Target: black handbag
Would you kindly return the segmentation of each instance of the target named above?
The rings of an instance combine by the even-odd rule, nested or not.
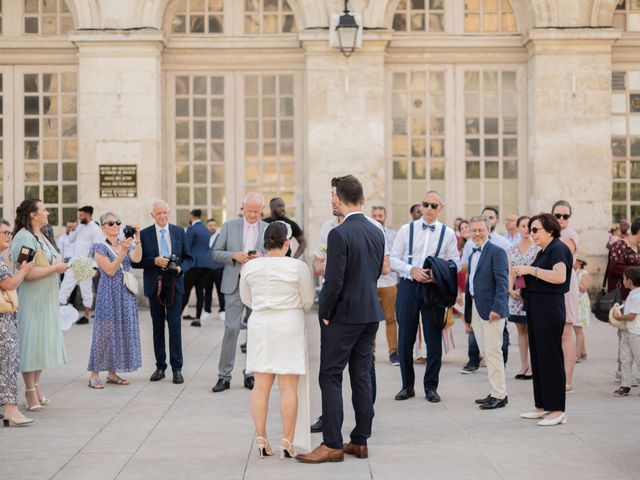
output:
[[[610,263],[610,259],[608,258],[606,269],[605,269],[603,282],[601,290],[596,294],[595,299],[591,307],[591,311],[598,320],[607,323],[609,322],[609,312],[616,303],[622,303],[622,295],[620,287],[618,286],[608,293],[606,290],[607,275]]]

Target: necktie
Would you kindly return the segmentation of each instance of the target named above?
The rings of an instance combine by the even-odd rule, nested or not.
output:
[[[167,231],[164,227],[160,229],[161,237],[160,243],[161,245],[161,255],[164,257],[169,257],[169,250],[166,235]]]
[[[472,254],[477,252],[481,252],[482,248],[483,247],[476,247],[478,248],[473,248],[472,250]]]
[[[433,233],[435,230],[435,225],[430,225],[424,223],[422,224],[422,228],[423,230],[430,229]]]
[[[248,251],[253,250],[255,247],[255,233],[254,231],[255,225],[248,225],[247,237],[245,241],[245,250]]]

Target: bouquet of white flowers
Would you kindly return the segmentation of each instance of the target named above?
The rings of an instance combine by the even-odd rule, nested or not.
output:
[[[76,257],[71,264],[71,270],[73,274],[75,279],[78,283],[86,280],[92,278],[94,273],[93,266],[93,261],[88,257]]]

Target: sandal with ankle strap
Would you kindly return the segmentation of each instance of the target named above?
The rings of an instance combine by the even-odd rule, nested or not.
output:
[[[287,438],[283,438],[280,443],[279,448],[280,446],[280,460],[284,460],[286,458],[296,458],[296,453],[291,442]]]
[[[44,396],[41,398],[39,397],[39,393],[38,393],[39,401],[41,405],[49,405],[50,403],[50,399]],[[34,384],[36,391],[37,392],[39,392],[39,384]]]
[[[30,392],[36,392],[36,398],[37,396],[37,392],[35,388],[31,388],[33,389],[26,389],[25,392],[25,398],[27,406],[27,409],[31,412],[41,412],[44,410],[43,406],[39,403],[39,399],[38,398],[38,403],[31,405],[28,400],[27,395]]]
[[[110,384],[123,385],[129,385],[129,382],[125,379],[121,378],[120,376],[116,375],[115,378],[112,378],[108,376],[107,375],[106,382]]]
[[[262,460],[265,456],[269,456],[273,455],[272,450],[266,438],[257,435],[255,442],[256,447],[259,455]]]
[[[101,381],[99,377],[95,377],[97,378],[90,378],[89,380],[88,387],[94,389],[104,389],[104,386]]]

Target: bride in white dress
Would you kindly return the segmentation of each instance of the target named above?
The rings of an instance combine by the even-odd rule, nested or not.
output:
[[[243,266],[240,281],[240,294],[243,303],[253,310],[247,325],[247,352],[246,371],[254,374],[255,384],[251,394],[251,408],[256,430],[256,447],[261,458],[273,454],[267,440],[266,425],[269,397],[276,375],[280,392],[280,410],[282,418],[283,439],[280,444],[281,458],[295,457],[294,445],[310,451],[307,344],[305,321],[305,312],[313,306],[314,292],[311,275],[306,264],[301,261],[285,256],[292,233],[289,225],[281,221],[275,221],[267,227],[264,234],[265,249],[269,252],[265,256],[252,260]]]

